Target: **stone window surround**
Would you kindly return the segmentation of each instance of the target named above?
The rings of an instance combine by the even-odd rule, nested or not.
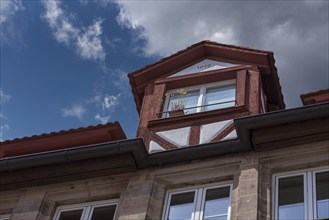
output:
[[[162,219],[166,219],[167,215],[168,217],[170,199],[172,195],[178,194],[186,192],[190,192],[194,191],[197,195],[195,195],[196,202],[193,202],[199,204],[197,208],[194,209],[194,212],[198,212],[198,211],[202,212],[201,208],[204,208],[204,204],[205,194],[206,190],[211,189],[215,189],[225,187],[230,187],[228,214],[227,212],[228,218],[226,219],[230,219],[231,209],[232,188],[233,187],[232,182],[233,181],[226,181],[222,182],[203,185],[198,185],[191,187],[180,188],[172,190],[167,190],[164,205],[163,214]],[[195,215],[193,219],[198,219]],[[202,191],[201,192],[203,193],[196,193],[198,192]]]
[[[278,180],[282,178],[284,178],[296,176],[303,176],[304,194],[305,218],[313,219],[317,219],[316,218],[315,198],[314,193],[316,193],[315,186],[315,174],[323,172],[328,172],[329,170],[329,166],[325,166],[321,167],[311,168],[300,170],[294,170],[280,173],[276,173],[272,175],[272,216],[274,216],[274,220],[278,218]]]
[[[236,212],[232,206],[234,203],[235,205],[237,201],[239,172],[239,162],[235,161],[234,163],[230,164],[222,164],[218,166],[210,167],[206,166],[207,162],[202,166],[195,169],[193,164],[189,165],[186,167],[182,166],[182,169],[178,172],[172,173],[170,167],[167,171],[151,175],[150,174],[151,179],[150,180],[154,183],[151,195],[152,195],[152,198],[159,198],[155,201],[153,199],[153,206],[161,208],[161,209],[154,208],[150,207],[148,210],[148,216],[151,216],[152,219],[163,219],[167,195],[171,192],[177,192],[183,190],[192,189],[196,189],[202,187],[218,186],[219,187],[224,186],[231,185],[230,198],[230,205],[231,207],[229,215],[230,214],[232,218],[231,214]],[[210,160],[209,163],[221,163]]]

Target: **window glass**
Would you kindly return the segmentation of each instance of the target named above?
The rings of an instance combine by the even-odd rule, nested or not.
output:
[[[235,85],[231,85],[227,86],[207,89],[206,94],[205,101],[204,106],[205,104],[204,111],[206,111],[213,110],[235,106],[235,96],[236,90]]]
[[[203,219],[212,220],[219,220],[224,219],[226,220],[228,216],[229,198],[230,191],[230,187],[221,187],[223,188],[209,189],[206,192],[205,204],[204,206]]]
[[[320,219],[328,219],[329,217],[329,171],[327,172],[316,173],[316,196],[317,202],[316,200],[317,212],[317,218]]]
[[[195,113],[197,109],[197,106],[199,94],[199,90],[195,91],[185,91],[183,89],[181,93],[173,93],[169,95],[169,111],[180,110],[184,109],[185,114]]]
[[[57,209],[53,218],[53,220],[110,220],[114,219],[116,209],[117,205],[117,201],[115,200],[105,200],[101,201],[98,201],[86,203],[61,206],[57,207]]]
[[[62,211],[60,214],[59,220],[80,220],[81,217],[83,212],[83,209],[78,209],[78,210]]]
[[[190,114],[198,112],[226,108],[230,107],[235,106],[236,86],[234,80],[229,81],[221,82],[221,84],[212,84],[202,85],[198,87],[177,89],[177,90],[166,93],[166,104],[162,113],[163,114],[158,114],[158,117],[162,117],[177,116],[177,114],[171,114],[172,111],[179,110],[184,110],[184,114]]]
[[[114,218],[116,207],[116,205],[109,205],[111,206],[94,207],[92,215],[91,220],[112,220]]]
[[[169,211],[168,220],[175,220],[179,219],[184,220],[191,219],[192,217],[194,206],[194,198],[195,192],[189,192],[185,193],[177,194],[172,195],[170,203]]]
[[[279,193],[278,197],[279,213],[279,219],[290,219],[288,220],[297,219],[304,219],[304,192],[303,179],[303,175],[299,175],[301,176],[297,176],[282,178],[279,179]]]

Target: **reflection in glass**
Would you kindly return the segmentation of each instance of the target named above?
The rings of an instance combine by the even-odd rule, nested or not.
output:
[[[224,108],[235,106],[235,96],[236,90],[235,85],[231,85],[223,87],[211,88],[207,89],[206,94],[204,111],[206,111]],[[232,101],[233,102],[228,102],[228,101]],[[223,102],[227,102],[228,103],[223,103]]]
[[[80,209],[78,210],[64,211],[60,213],[60,215],[59,220],[80,220],[83,210],[84,209]]]
[[[322,172],[316,174],[316,196],[317,202],[316,200],[317,210],[317,218],[320,219],[325,219],[329,218],[329,172]]]
[[[111,206],[106,206],[98,207],[94,208],[93,211],[91,220],[110,220],[114,219],[115,212],[116,206],[117,205],[109,205]]]
[[[172,195],[170,203],[169,211],[168,220],[187,220],[192,218],[192,214],[194,209],[194,192],[188,192],[186,193],[176,194]]]
[[[185,114],[189,114],[194,113],[197,111],[197,106],[199,94],[199,90],[195,91],[183,91],[180,93],[176,93],[170,94],[169,99],[169,106],[168,110],[171,111],[176,110],[180,110],[184,109]]]
[[[223,188],[209,189],[206,192],[206,197],[204,209],[203,214],[203,219],[208,220],[225,220],[228,218],[228,214],[229,200],[230,187],[221,187]]]
[[[303,176],[301,175],[299,176],[295,176],[291,177],[281,178],[279,180],[278,207],[279,205],[279,219],[296,220],[304,219],[304,195]]]

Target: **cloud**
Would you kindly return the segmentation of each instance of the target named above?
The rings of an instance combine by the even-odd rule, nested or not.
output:
[[[62,109],[62,116],[65,117],[74,117],[81,120],[86,112],[86,110],[84,106],[80,104],[76,104],[69,108],[66,108]]]
[[[87,6],[88,1],[89,0],[79,0],[80,3],[85,6],[86,4]]]
[[[121,94],[111,95],[107,95],[109,94],[104,95],[97,90],[96,95],[92,97],[79,104],[75,104],[68,108],[61,109],[62,117],[71,117],[76,118],[80,120],[89,121],[90,119],[95,120],[103,124],[108,122],[112,118],[112,114],[120,103],[121,99]],[[86,113],[89,112],[89,114]]]
[[[5,132],[10,130],[10,128],[8,124],[4,124],[2,125],[1,123],[0,128],[0,141],[4,141],[3,137],[4,139],[4,134]]]
[[[5,93],[1,88],[0,90],[0,104],[3,104],[9,101],[11,97],[10,95]]]
[[[18,11],[24,10],[24,8],[21,0],[13,0],[3,1],[1,0],[0,3],[0,25],[6,21],[10,16],[12,16]]]
[[[57,42],[65,44],[68,47],[73,49],[76,53],[79,56],[83,59],[96,61],[97,60],[101,61],[105,60],[106,54],[104,49],[102,45],[101,34],[102,36],[102,20],[98,19],[94,20],[93,24],[87,27],[77,27],[74,22],[74,16],[71,14],[69,14],[61,8],[61,1],[51,1],[43,0],[42,2],[44,7],[46,11],[42,16],[46,21],[52,30],[55,38]]]
[[[116,95],[118,96],[109,95],[105,96],[102,104],[103,108],[103,110],[107,110],[110,111],[115,108],[115,106],[119,104],[119,102],[120,94]]]
[[[112,114],[117,106],[120,102],[121,93],[120,95],[120,93],[116,95],[106,95],[101,99],[100,100],[98,95],[96,100],[100,101],[100,103],[99,103],[102,107],[102,113],[96,113],[95,117],[94,118],[104,124],[105,123],[107,123],[110,119]]]
[[[10,129],[9,124],[7,122],[9,121],[8,117],[5,116],[2,111],[2,105],[3,105],[8,102],[11,98],[12,97],[8,94],[7,94],[0,88],[0,121],[0,141],[3,141],[5,132],[9,131]]]
[[[102,26],[101,28],[102,20],[96,20],[93,25],[89,26],[84,33],[80,34],[77,38],[77,43],[78,52],[82,58],[91,60],[95,60],[99,59],[100,60],[104,60],[105,58],[105,52],[102,46],[100,37],[102,33]]]
[[[95,120],[99,121],[100,123],[104,124],[108,123],[111,117],[109,116],[101,116],[101,115],[97,113],[95,116]]]
[[[133,31],[139,40],[137,47],[147,56],[155,55],[166,56],[202,40],[211,40],[227,44],[234,44],[249,47],[274,51],[281,84],[283,89],[286,103],[288,107],[294,107],[301,104],[299,98],[300,93],[306,93],[329,87],[328,68],[328,39],[329,1],[323,1],[168,1],[115,1],[120,11],[117,20],[120,25]]]

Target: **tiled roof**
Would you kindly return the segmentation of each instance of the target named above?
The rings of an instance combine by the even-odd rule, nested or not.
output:
[[[113,123],[101,124],[93,126],[83,127],[55,132],[47,133],[9,140],[4,141],[0,143],[0,158],[12,156],[18,156],[28,154],[61,149],[81,146],[95,144],[104,142],[117,141],[127,138],[118,121]]]
[[[300,95],[301,98],[304,105],[314,104],[316,103],[320,103],[329,102],[329,89],[325,89],[327,90],[321,90],[314,92],[309,93]]]

